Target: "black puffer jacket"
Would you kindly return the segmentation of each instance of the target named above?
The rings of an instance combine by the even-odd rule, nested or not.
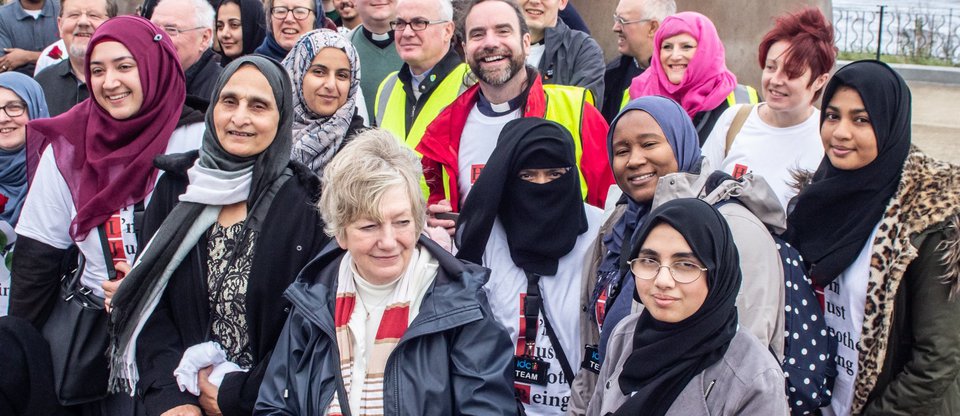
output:
[[[418,314],[387,360],[384,385],[384,415],[503,415],[516,413],[516,403],[513,396],[511,367],[513,349],[508,334],[491,313],[482,287],[489,276],[489,269],[460,261],[428,239],[421,237],[419,242],[439,263],[438,275],[424,297]],[[338,271],[345,252],[332,243],[304,269],[298,279],[285,293],[293,308],[281,335],[261,387],[255,415],[319,415],[324,413],[343,382],[334,324],[334,311]]]

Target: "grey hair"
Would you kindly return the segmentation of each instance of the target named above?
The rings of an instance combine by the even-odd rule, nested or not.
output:
[[[195,16],[198,27],[199,26],[213,30],[215,27],[215,11],[207,0],[188,0],[195,10]]]
[[[382,221],[382,214],[379,208],[385,192],[396,186],[402,186],[409,196],[417,236],[423,231],[426,218],[426,202],[420,186],[422,166],[416,154],[388,131],[374,128],[366,130],[356,136],[328,163],[323,172],[321,197],[317,205],[325,224],[323,229],[327,235],[342,238],[348,225],[358,220],[367,219]]]
[[[208,1],[204,0],[190,0],[196,11],[197,24],[212,31],[207,47],[209,48],[213,46],[215,35],[216,15],[215,11]]]
[[[437,4],[439,11],[439,18],[447,21],[454,22],[454,7],[451,0],[434,0]]]
[[[676,13],[677,8],[675,0],[640,0],[646,14],[642,18],[658,20],[658,22],[662,22],[667,17]]]
[[[451,0],[436,0],[439,5],[440,14],[440,18],[444,20],[450,21],[452,22],[454,18],[454,13],[453,6]]]

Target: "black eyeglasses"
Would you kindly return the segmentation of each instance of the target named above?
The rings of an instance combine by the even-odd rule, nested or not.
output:
[[[628,261],[628,262],[635,277],[645,280],[654,280],[662,268],[667,268],[671,276],[677,283],[686,284],[696,281],[708,269],[688,261],[677,261],[670,265],[662,265],[657,261],[651,258],[645,258],[641,257]]]
[[[313,10],[307,7],[298,7],[290,8],[281,6],[271,8],[271,16],[276,19],[280,20],[285,19],[288,13],[292,12],[294,19],[299,20],[304,20],[309,17]]]
[[[415,18],[408,22],[402,19],[398,19],[389,23],[392,30],[399,32],[405,30],[408,26],[415,31],[423,31],[430,25],[448,22],[448,20],[434,20],[432,21],[419,18]]]
[[[26,110],[26,103],[22,102],[11,102],[0,108],[2,110],[10,117],[17,117],[23,115]]]
[[[648,22],[654,20],[649,18],[645,19],[632,20],[626,20],[622,17],[617,14],[613,14],[614,22],[618,23],[622,26],[630,24]]]

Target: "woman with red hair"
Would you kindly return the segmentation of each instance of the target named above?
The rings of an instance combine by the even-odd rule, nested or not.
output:
[[[723,113],[703,147],[703,153],[713,167],[738,177],[749,172],[763,176],[771,186],[785,208],[797,191],[792,187],[792,172],[799,169],[815,171],[823,156],[823,148],[819,139],[819,127],[820,111],[812,104],[820,97],[836,58],[832,26],[817,8],[806,8],[796,12],[777,17],[774,27],[764,37],[759,46],[759,63],[762,70],[761,91],[767,102],[752,106],[736,106]]]

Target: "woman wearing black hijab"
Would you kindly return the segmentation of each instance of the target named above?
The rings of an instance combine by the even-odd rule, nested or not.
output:
[[[541,373],[525,377],[518,372],[514,380],[518,396],[528,415],[560,414],[560,403],[567,403],[574,369],[580,366],[583,349],[580,343],[578,305],[584,258],[599,225],[601,212],[584,204],[580,191],[573,140],[568,131],[557,123],[537,118],[521,118],[508,123],[502,131],[497,145],[467,197],[460,216],[457,237],[460,258],[484,265],[493,271],[485,287],[494,315],[507,329],[516,348],[517,361],[547,369]],[[539,330],[538,317],[545,326]],[[529,318],[523,316],[528,308]]]
[[[188,153],[159,161],[164,170],[146,214],[144,235],[152,237],[113,300],[111,388],[136,392],[150,416],[174,410],[183,414],[213,414],[234,415],[252,413],[263,375],[286,316],[285,308],[290,304],[280,296],[304,265],[329,241],[323,232],[323,224],[311,203],[319,197],[319,180],[305,167],[289,160],[292,138],[293,105],[290,81],[282,65],[265,57],[248,56],[237,59],[225,68],[216,85],[215,98],[206,115],[206,131],[199,153]]]
[[[704,201],[689,198],[669,201],[652,211],[637,235],[637,244],[630,249],[629,265],[635,277],[637,290],[634,295],[645,307],[643,311],[629,316],[618,324],[611,336],[596,390],[587,411],[588,415],[727,415],[787,415],[783,373],[775,358],[755,337],[744,330],[738,330],[735,301],[742,279],[737,249],[726,221],[716,209]]]
[[[266,34],[266,20],[263,5],[260,0],[223,0],[216,8],[216,34],[221,50],[217,53],[221,54],[220,65],[225,68],[232,60],[252,53],[264,41]]]
[[[824,289],[825,318],[831,332],[838,336],[838,371],[830,408],[824,408],[824,415],[872,414],[956,414],[960,408],[960,384],[956,382],[960,367],[960,332],[955,328],[960,316],[960,304],[954,298],[960,287],[960,246],[957,227],[960,210],[960,167],[929,158],[911,145],[911,98],[908,86],[894,70],[879,61],[857,61],[839,70],[825,88],[821,117],[821,136],[826,154],[817,171],[797,197],[795,209],[790,213],[785,238],[801,252],[814,284]]]

